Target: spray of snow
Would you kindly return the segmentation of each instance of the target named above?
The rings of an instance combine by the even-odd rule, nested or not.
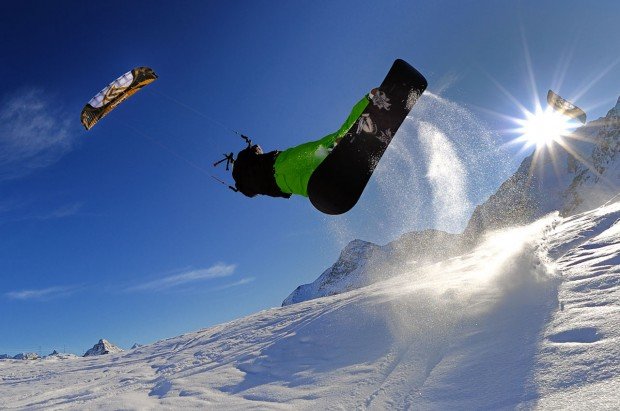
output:
[[[467,197],[467,173],[453,146],[443,133],[433,125],[426,122],[419,122],[419,136],[425,156],[428,160],[428,170],[426,175],[433,189],[433,207],[436,224],[435,228],[453,232],[468,216],[471,205]]]
[[[355,237],[381,244],[391,241],[406,232],[429,228],[439,228],[454,232],[462,231],[475,204],[483,202],[501,183],[511,173],[509,156],[501,151],[493,133],[474,113],[456,103],[426,91],[419,100],[395,136],[380,162],[359,202],[354,209],[342,216],[325,218],[326,223],[330,226],[337,248],[341,249]],[[430,218],[431,210],[442,210],[436,217]]]
[[[494,305],[512,300],[521,305],[533,299],[536,294],[535,290],[555,278],[553,265],[550,263],[540,239],[553,223],[555,216],[551,215],[533,224],[492,233],[470,253],[434,264],[420,267],[413,270],[406,266],[401,268],[402,272],[393,279],[383,282],[378,286],[400,295],[408,294],[412,297],[404,299],[407,304],[412,303],[416,306],[391,311],[388,316],[394,319],[406,314],[412,314],[429,309],[437,311],[424,320],[432,319],[444,326],[433,325],[433,329],[443,329],[447,334],[455,322],[465,316],[479,316],[494,309]],[[397,322],[393,328],[395,334],[418,329],[411,326],[411,318],[405,315],[402,322]]]
[[[557,305],[557,289],[559,282],[553,265],[547,257],[545,243],[540,241],[554,221],[556,216],[551,216],[532,225],[490,234],[484,242],[469,254],[410,271],[403,267],[403,274],[393,279],[369,287],[361,293],[371,292],[375,298],[365,314],[373,323],[385,324],[392,338],[389,355],[380,365],[389,371],[387,379],[368,399],[366,405],[378,409],[390,408],[392,403],[403,409],[413,408],[463,409],[495,408],[506,402],[518,402],[528,390],[539,336],[544,325]],[[482,403],[475,399],[482,387],[488,394]],[[376,304],[380,294],[385,302]],[[502,364],[501,371],[493,364]]]

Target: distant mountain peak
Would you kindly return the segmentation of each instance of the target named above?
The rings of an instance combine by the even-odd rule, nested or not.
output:
[[[14,356],[13,359],[20,360],[36,360],[40,358],[40,356],[36,353],[31,352],[29,353],[21,353]]]
[[[620,97],[619,97],[616,104],[614,108],[613,108],[608,112],[606,117],[609,118],[614,117],[619,118],[620,116]]]
[[[96,344],[84,354],[84,357],[100,355],[111,354],[121,352],[124,350],[104,339],[100,339],[98,343]]]
[[[51,361],[60,360],[69,360],[74,359],[79,357],[74,354],[62,352],[63,353],[56,351],[58,350],[53,350],[53,352],[43,358],[43,360]]]
[[[355,289],[361,286],[360,280],[371,268],[369,263],[378,257],[382,252],[381,247],[370,242],[365,241],[358,239],[354,239],[343,250],[338,259],[331,267],[324,271],[320,277],[312,283],[299,286],[285,299],[282,305],[288,305],[296,303],[321,296],[337,294],[345,290]],[[356,273],[353,277],[350,273]]]
[[[391,277],[396,272],[398,267],[410,262],[427,263],[438,261],[461,250],[460,235],[450,234],[438,230],[430,229],[417,232],[403,234],[400,238],[383,246],[359,239],[352,240],[343,250],[338,259],[331,267],[324,271],[318,279],[311,283],[299,286],[282,302],[284,306],[312,299],[341,293],[366,286]]]

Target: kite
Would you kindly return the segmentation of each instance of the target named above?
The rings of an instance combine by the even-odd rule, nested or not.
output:
[[[555,110],[569,117],[579,120],[582,124],[586,124],[586,113],[581,109],[572,103],[565,99],[560,96],[551,90],[549,90],[547,96],[547,101],[549,105]]]
[[[81,113],[81,122],[88,131],[100,120],[121,103],[145,86],[155,81],[158,77],[152,69],[148,67],[137,67],[119,77],[94,96],[84,107]]]

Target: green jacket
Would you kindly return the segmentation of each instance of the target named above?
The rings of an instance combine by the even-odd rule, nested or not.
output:
[[[334,133],[328,135],[319,140],[306,143],[288,149],[280,153],[277,157],[274,166],[274,174],[276,183],[282,192],[289,194],[296,194],[308,197],[307,188],[308,182],[313,172],[321,163],[337,143],[350,129],[360,116],[370,101],[367,94],[354,106],[349,116],[339,130]]]

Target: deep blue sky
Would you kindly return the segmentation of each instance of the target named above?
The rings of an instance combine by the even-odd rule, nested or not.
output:
[[[513,137],[500,131],[511,125],[488,110],[519,118],[519,108],[498,88],[497,83],[528,109],[533,109],[535,91],[544,96],[549,86],[576,100],[593,119],[605,114],[620,94],[618,58],[620,2],[614,1],[559,1],[321,1],[181,1],[88,2],[6,1],[0,4],[0,247],[0,354],[64,348],[81,354],[101,337],[128,348],[134,342],[146,343],[229,320],[279,304],[296,286],[313,280],[336,259],[344,243],[357,237],[384,243],[406,231],[434,226],[428,210],[412,210],[406,223],[385,230],[373,207],[386,199],[367,194],[351,215],[335,218],[321,215],[304,199],[242,198],[214,182],[209,173],[231,180],[223,170],[210,167],[223,153],[243,148],[240,140],[211,119],[250,135],[267,150],[280,149],[320,137],[338,128],[355,101],[381,81],[395,57],[409,61],[428,77],[430,91],[473,113],[500,145]],[[88,133],[78,123],[82,106],[100,89],[126,71],[143,64],[152,67],[161,78],[114,111]],[[467,200],[475,204],[490,194],[527,153],[507,152]],[[403,202],[397,189],[382,210]],[[532,88],[528,75],[527,55],[536,83]]]

